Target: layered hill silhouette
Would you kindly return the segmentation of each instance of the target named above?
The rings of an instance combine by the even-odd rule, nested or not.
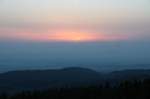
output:
[[[3,73],[0,74],[0,92],[7,91],[16,91],[40,89],[55,88],[68,87],[85,86],[97,84],[102,84],[106,82],[114,83],[119,82],[125,80],[141,80],[150,78],[150,70],[130,70],[116,71],[108,73],[102,73],[89,69],[85,68],[74,67],[70,68],[59,69],[47,70],[28,70],[18,71],[14,71]]]

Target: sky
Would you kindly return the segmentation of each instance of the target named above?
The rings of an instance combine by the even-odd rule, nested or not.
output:
[[[118,40],[143,38],[149,36],[150,28],[149,30],[150,23],[149,19],[150,15],[150,9],[149,4],[150,4],[149,0],[110,0],[54,0],[22,0],[24,1],[16,0],[1,0],[0,3],[0,38],[5,40],[9,39],[16,40],[20,39],[20,40],[43,41],[74,41],[78,40],[85,41],[89,41]]]
[[[124,63],[146,63],[150,57],[149,47],[150,37],[150,0],[0,0],[0,64],[2,69],[6,68],[6,70],[14,66],[19,66],[16,68],[20,68],[19,65],[26,66],[32,65],[37,66],[36,62],[39,61],[38,65],[39,64],[48,66],[47,65],[51,63],[50,67],[55,67],[54,64],[59,65],[63,62],[66,66],[70,66],[69,59],[72,65],[73,64],[78,66],[90,64],[96,64],[100,65],[105,63],[109,64],[113,63],[117,64]],[[16,64],[19,59],[24,62]],[[41,56],[41,58],[35,57],[33,56]],[[99,62],[99,60],[105,61],[107,62]],[[131,55],[125,55],[129,53]],[[89,61],[86,63],[85,61]]]

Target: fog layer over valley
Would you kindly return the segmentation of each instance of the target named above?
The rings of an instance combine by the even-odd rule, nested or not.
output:
[[[103,42],[89,42],[91,43],[77,42],[72,43],[66,42],[14,42],[10,42],[6,41],[8,42],[0,42],[0,72],[2,72],[21,69],[48,69],[68,67],[83,67],[95,69],[99,71],[109,71],[126,69],[130,69],[134,68],[135,69],[142,69],[142,68],[146,69],[150,68],[149,64],[150,64],[149,60],[150,58],[150,48],[149,43],[150,41],[125,41]]]

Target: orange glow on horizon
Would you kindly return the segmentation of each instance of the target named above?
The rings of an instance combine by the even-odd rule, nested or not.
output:
[[[33,41],[51,42],[91,42],[104,41],[108,41],[119,40],[128,39],[124,36],[114,35],[106,35],[106,33],[101,33],[99,32],[97,33],[93,31],[88,31],[72,30],[51,30],[44,33],[40,32],[42,33],[35,33],[32,31],[26,31],[20,30],[14,31],[12,29],[10,34],[8,31],[9,34],[0,35],[0,38],[10,39],[14,40],[18,40]]]
[[[108,41],[119,40],[128,39],[124,36],[107,35],[104,33],[97,33],[90,31],[91,32],[87,31],[82,31],[68,30],[64,30],[66,31],[60,30],[62,31],[55,31],[54,33],[50,33],[48,36],[48,39],[46,40],[51,41],[57,41],[72,42],[89,42],[104,41]]]
[[[91,41],[95,41],[99,40],[99,36],[93,33],[84,32],[76,31],[58,31],[60,32],[53,33],[49,35],[49,40],[52,41],[61,41],[76,42],[82,42]]]

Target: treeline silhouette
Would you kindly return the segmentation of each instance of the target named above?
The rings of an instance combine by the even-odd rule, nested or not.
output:
[[[101,85],[95,85],[93,86],[73,88],[68,86],[68,87],[51,89],[45,90],[40,90],[28,91],[24,91],[17,93],[13,94],[1,93],[0,98],[1,99],[150,99],[150,79],[146,79],[142,81],[136,81],[138,80],[132,81],[122,81],[121,83],[114,85],[110,84],[112,83],[106,82],[105,84]]]

